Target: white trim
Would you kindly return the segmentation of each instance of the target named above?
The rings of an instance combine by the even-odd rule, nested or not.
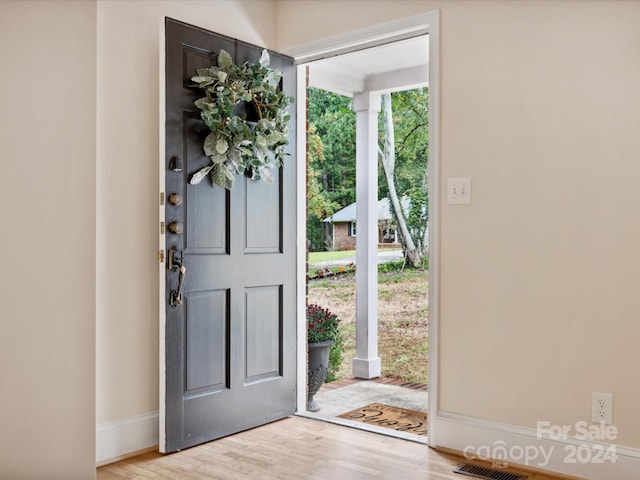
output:
[[[307,404],[306,390],[307,386],[307,348],[306,325],[306,254],[307,250],[306,227],[307,223],[306,216],[306,209],[307,205],[306,192],[307,157],[306,148],[306,66],[297,66],[297,84],[296,101],[297,116],[296,132],[297,137],[296,148],[296,157],[298,165],[297,172],[297,214],[297,248],[296,257],[297,265],[296,272],[297,296],[296,300],[297,310],[297,348],[296,359],[297,365],[296,396],[297,412],[306,412]]]
[[[158,444],[158,427],[159,413],[156,411],[134,416],[112,422],[108,422],[97,425],[96,432],[96,464],[102,464],[111,463],[108,461],[133,452],[157,446]]]
[[[505,452],[508,458],[491,458],[495,460],[505,460],[510,464],[523,466],[527,468],[597,480],[637,480],[640,467],[640,450],[626,447],[615,446],[616,459],[615,463],[606,462],[602,463],[586,462],[567,463],[566,459],[577,458],[571,455],[576,447],[592,457],[594,448],[608,449],[612,444],[577,439],[571,436],[560,439],[553,439],[547,436],[538,436],[536,429],[517,426],[445,412],[440,412],[433,422],[437,425],[438,443],[456,451],[471,453],[482,447],[481,453],[485,455],[497,452]],[[521,451],[529,453],[531,461],[527,461],[519,456]],[[541,460],[543,450],[549,461]],[[509,458],[509,453],[515,453],[517,458]],[[538,455],[538,459],[533,459],[534,455]],[[506,451],[500,446],[506,446]]]
[[[165,332],[166,315],[165,306],[165,271],[167,258],[165,235],[160,232],[158,248],[164,252],[164,262],[158,262],[159,322],[159,421],[157,442],[160,446],[160,450],[164,453],[166,440],[165,413],[166,407],[165,403],[166,395]],[[166,117],[165,64],[165,44],[165,17],[160,17],[159,46],[159,156],[158,160],[159,168],[159,190],[158,195],[165,190],[165,121]],[[159,222],[165,222],[165,206],[159,204]],[[165,205],[167,200],[165,191]]]
[[[431,447],[438,445],[437,437],[438,431],[435,420],[439,407],[439,389],[440,385],[439,372],[439,299],[440,271],[439,267],[440,259],[439,255],[440,209],[440,111],[440,47],[439,10],[428,13],[424,21],[428,24],[429,38],[429,141],[428,150],[429,162],[428,169],[429,193],[429,238],[428,242],[429,248],[429,339],[428,362],[428,440]]]
[[[428,441],[430,446],[436,446],[437,426],[435,420],[438,409],[439,369],[438,350],[439,264],[439,215],[440,203],[439,199],[440,163],[439,141],[440,131],[439,70],[440,54],[439,11],[435,10],[427,13],[389,22],[304,44],[283,49],[283,53],[292,56],[299,65],[320,59],[356,51],[422,35],[429,35],[429,143],[429,201],[430,205],[429,226],[430,271],[429,276],[429,335],[430,341],[428,357],[429,379],[428,425],[429,430]],[[301,116],[298,116],[298,145],[306,145],[306,124],[301,124]],[[297,331],[300,346],[302,338],[306,338],[306,320],[299,318]],[[306,392],[306,375],[298,374],[297,392]],[[298,365],[306,365],[306,355],[298,348]],[[306,76],[298,76],[298,89],[306,80]],[[306,409],[306,401],[304,408],[298,407],[298,414]],[[306,151],[302,150],[302,155],[306,160]],[[305,277],[299,277],[300,282]]]
[[[283,49],[282,53],[294,57],[297,63],[305,63],[342,54],[347,53],[427,34],[435,12],[428,13],[384,23],[307,43]]]
[[[365,91],[377,91],[383,93],[388,93],[408,90],[428,86],[428,81],[424,81],[429,77],[428,65],[415,67],[372,75],[367,77],[365,83]]]

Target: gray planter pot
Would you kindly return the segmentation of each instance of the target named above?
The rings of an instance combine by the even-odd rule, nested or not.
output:
[[[321,342],[308,344],[308,386],[307,411],[317,412],[321,407],[315,402],[313,398],[323,384],[328,369],[330,348],[335,341],[331,340]]]

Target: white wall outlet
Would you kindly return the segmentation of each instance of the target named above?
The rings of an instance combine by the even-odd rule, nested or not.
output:
[[[447,202],[450,204],[471,204],[471,181],[470,177],[457,177],[453,178],[448,178],[447,189]]]
[[[609,425],[613,424],[613,399],[611,394],[592,392],[592,421],[598,423],[603,423]]]

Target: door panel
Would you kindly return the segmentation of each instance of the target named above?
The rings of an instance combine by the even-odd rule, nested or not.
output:
[[[276,172],[273,184],[267,184],[263,182],[250,182],[247,186],[246,209],[246,240],[245,253],[281,253],[282,241],[282,226],[281,222],[282,204],[282,192],[280,188],[281,181],[279,172]]]
[[[276,378],[281,375],[282,341],[282,328],[281,321],[282,303],[281,286],[264,286],[245,288],[245,337],[246,341],[245,356],[246,373],[245,383],[272,378]]]
[[[228,289],[194,293],[185,296],[186,324],[186,389],[188,394],[200,393],[205,389],[211,390],[228,387],[228,351],[227,346],[229,338],[228,317],[229,308],[228,301]]]
[[[254,182],[246,177],[237,177],[231,192],[213,185],[207,179],[198,185],[187,184],[193,173],[209,163],[202,146],[208,131],[193,103],[202,92],[189,86],[196,69],[215,64],[220,49],[227,50],[237,63],[259,60],[262,48],[175,21],[166,19],[166,126],[165,193],[167,199],[179,194],[181,202],[166,201],[165,225],[180,224],[182,233],[178,234],[167,228],[166,245],[167,268],[165,278],[165,356],[161,360],[164,383],[161,414],[165,424],[163,452],[175,451],[278,419],[295,412],[295,236],[295,109],[291,108],[289,147],[284,167],[273,170],[274,183]],[[282,87],[287,95],[295,96],[295,71],[292,58],[270,52],[271,66],[283,72]],[[171,305],[171,291],[177,291],[180,279],[179,259],[186,270],[182,277],[182,303]]]

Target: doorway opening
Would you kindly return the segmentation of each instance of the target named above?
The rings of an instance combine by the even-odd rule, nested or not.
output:
[[[427,191],[426,184],[428,131],[427,108],[428,86],[383,95],[381,103],[387,106],[380,113],[380,137],[388,136],[387,117],[396,125],[388,140],[397,156],[391,157],[388,146],[380,149],[376,196],[377,218],[371,219],[376,225],[376,256],[369,274],[377,280],[374,291],[364,292],[376,299],[376,312],[367,312],[377,317],[377,356],[380,360],[380,371],[369,375],[358,372],[353,360],[358,354],[358,336],[363,334],[357,325],[364,320],[357,315],[357,266],[356,255],[358,232],[367,233],[367,228],[359,228],[356,221],[355,182],[356,171],[355,150],[356,124],[352,98],[309,87],[309,145],[308,164],[307,227],[309,247],[307,297],[309,312],[316,318],[319,311],[329,311],[340,319],[339,334],[330,351],[326,382],[315,395],[314,408],[321,408],[314,415],[360,420],[422,436],[426,435],[428,326]],[[382,169],[383,157],[394,164]],[[317,378],[310,373],[310,387],[311,391]],[[310,359],[309,370],[317,368]]]
[[[337,55],[318,58],[299,65],[298,98],[306,98],[307,86],[346,96],[352,99],[364,91],[382,95],[386,93],[422,89],[433,95],[434,91],[430,81],[430,60],[429,33],[433,33],[436,22],[430,21],[423,32],[398,41],[381,42],[376,45]],[[375,349],[364,353],[369,355],[365,360],[372,366],[371,375],[352,374],[333,385],[328,383],[319,394],[318,401],[327,403],[317,412],[309,412],[306,407],[306,319],[299,316],[299,342],[299,379],[304,387],[299,391],[298,414],[315,417],[334,422],[367,429],[426,443],[426,436],[420,436],[401,430],[395,431],[375,426],[375,422],[358,423],[343,416],[349,411],[374,404],[399,403],[395,406],[425,413],[434,407],[427,399],[426,385],[428,381],[432,395],[435,377],[428,379],[425,372],[424,382],[385,378],[384,370],[377,375],[375,369],[379,335],[375,333]],[[382,307],[378,313],[377,305],[383,305],[386,297],[395,295],[388,288],[380,288],[376,285],[376,310],[367,312],[369,317],[374,316],[377,330],[381,315],[387,315]],[[383,247],[385,242],[391,240],[397,241],[397,219],[393,218],[383,226],[383,240],[376,246]],[[355,237],[366,234],[367,227],[348,218],[345,223],[347,235]],[[424,173],[431,187],[434,183],[435,141],[429,138],[429,176]],[[314,303],[313,287],[311,283],[303,285],[299,311],[306,312],[306,298],[309,291],[309,303]],[[330,222],[331,241],[323,245],[335,250],[336,242],[335,230],[336,222]],[[336,262],[336,271],[346,270],[345,266],[352,262],[361,267],[362,255],[356,263],[349,257],[343,262]],[[349,276],[347,271],[343,276],[337,275],[321,280],[328,283],[334,281],[333,288]],[[434,355],[434,347],[428,343],[426,327],[423,333],[424,350],[429,349],[430,362]],[[423,318],[433,317],[434,303],[422,307]],[[363,329],[358,327],[358,320],[350,322],[349,329],[371,333],[370,324]],[[426,277],[421,287],[426,301],[432,289]],[[314,264],[307,272],[305,267],[304,277],[314,278],[319,271]],[[407,356],[396,355],[392,361],[401,363],[407,360]],[[435,250],[433,242],[429,242],[429,256],[433,258]],[[352,360],[348,355],[344,361],[347,369],[351,370]],[[431,217],[429,223],[432,236],[436,218]],[[437,187],[428,189],[429,196],[434,197],[437,193]],[[299,125],[300,135],[311,125]],[[435,101],[431,98],[428,102],[428,109],[433,109]],[[429,137],[434,135],[435,130],[430,122]],[[333,269],[328,266],[322,271],[333,274]],[[377,257],[367,261],[377,266]],[[307,113],[299,111],[299,118],[304,119]],[[303,265],[307,265],[313,261],[304,258]],[[299,152],[300,158],[306,158],[306,152]],[[380,199],[376,188],[375,204]],[[377,176],[377,159],[373,167]],[[376,220],[375,231],[381,227]],[[433,201],[428,211],[434,211]],[[428,113],[430,121],[435,112]],[[429,364],[429,370],[433,370],[435,365]],[[305,233],[305,244],[309,245]],[[431,335],[436,330],[431,327]],[[387,270],[386,266],[378,270]],[[429,277],[434,278],[432,271]]]

